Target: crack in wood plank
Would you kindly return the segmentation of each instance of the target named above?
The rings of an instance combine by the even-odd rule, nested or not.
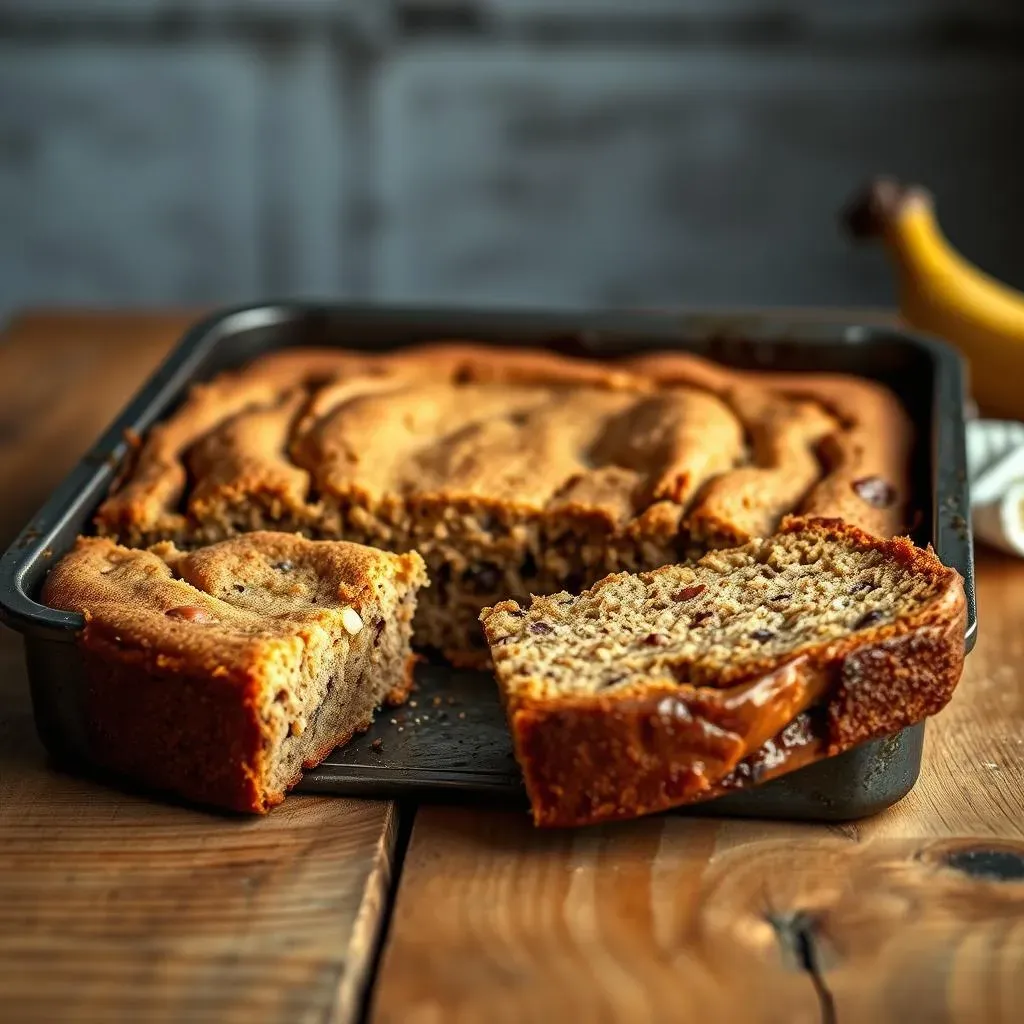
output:
[[[834,998],[827,985],[823,974],[817,940],[817,921],[814,915],[804,911],[797,911],[786,914],[767,914],[766,918],[775,931],[781,948],[794,964],[810,976],[821,1008],[821,1024],[837,1024]]]

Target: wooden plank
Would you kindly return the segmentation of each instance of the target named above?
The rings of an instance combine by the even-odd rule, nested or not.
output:
[[[35,736],[18,638],[5,630],[0,638],[0,1014],[5,1021],[283,1021],[347,1022],[358,1017],[387,894],[396,834],[396,813],[393,804],[294,796],[265,819],[231,819],[159,803],[54,772]],[[0,344],[0,534],[6,542],[99,433],[188,324],[188,315],[65,315],[29,316],[15,323]]]
[[[897,806],[867,821],[832,827],[777,823],[665,817],[569,834],[537,832],[519,815],[434,808],[421,810],[413,830],[371,1015],[375,1022],[573,1019],[611,1021],[741,1020],[746,1021],[1016,1021],[1024,1001],[1024,674],[1018,607],[1024,591],[1024,563],[983,555],[979,560],[980,639],[952,705],[929,724],[924,771],[915,791]]]
[[[4,501],[0,510],[0,543],[6,544],[25,523],[55,485],[105,429],[194,319],[187,314],[115,314],[71,312],[26,314],[13,321],[0,339],[0,479],[4,486]]]
[[[747,908],[735,900],[714,899],[716,880],[709,867],[728,828],[705,821],[659,818],[622,826],[558,833],[537,832],[522,815],[429,807],[419,812],[403,873],[384,962],[375,987],[374,1021],[423,1024],[485,1020],[506,1022],[556,1020],[601,1021],[720,1020],[817,1022],[820,1007],[809,976],[787,965],[788,953],[777,944],[765,900]]]

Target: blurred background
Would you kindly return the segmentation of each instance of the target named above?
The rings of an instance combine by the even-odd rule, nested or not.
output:
[[[0,320],[24,305],[198,305],[294,295],[477,305],[886,304],[893,300],[891,277],[878,248],[856,250],[840,235],[835,213],[855,185],[878,170],[924,181],[936,192],[944,228],[972,260],[1014,284],[1024,285],[1024,148],[1018,139],[1024,108],[1024,4],[1017,0],[271,0],[0,0]]]

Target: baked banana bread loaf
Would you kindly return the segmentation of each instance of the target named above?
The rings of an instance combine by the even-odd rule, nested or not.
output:
[[[691,554],[769,534],[787,512],[839,517],[883,537],[904,529],[910,428],[894,395],[858,378],[734,371],[682,352],[601,363],[535,350],[438,343],[376,356],[336,350],[284,350],[195,388],[180,410],[149,433],[127,475],[98,511],[97,531],[134,547],[169,539],[186,548],[257,529],[280,529],[423,554],[434,584],[419,604],[416,641],[439,648],[459,664],[486,664],[487,653],[476,617],[484,604],[567,588],[576,592],[613,571],[653,569]]]
[[[103,538],[84,539],[54,567],[45,584],[42,599],[53,607],[84,613],[86,623],[78,641],[89,684],[83,700],[89,757],[100,765],[146,785],[194,801],[243,812],[263,812],[282,800],[304,769],[318,764],[333,748],[369,726],[376,706],[404,701],[412,682],[411,626],[418,590],[426,581],[422,559],[415,553],[397,555],[346,542],[314,542],[296,535],[258,532],[185,553],[166,542],[147,550],[128,549]]]
[[[839,521],[790,519],[775,536],[646,573],[611,575],[577,598],[565,592],[535,599],[526,609],[509,600],[481,613],[515,746],[537,825],[566,826],[630,817],[708,798],[765,779],[896,731],[942,709],[962,674],[966,600],[959,575],[902,537],[884,542]]]

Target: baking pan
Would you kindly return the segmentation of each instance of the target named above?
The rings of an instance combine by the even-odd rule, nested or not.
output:
[[[933,544],[940,558],[964,576],[968,604],[967,649],[972,648],[976,629],[972,542],[965,466],[963,378],[959,358],[942,343],[893,329],[791,322],[781,315],[659,314],[549,314],[455,311],[281,303],[225,311],[194,327],[0,559],[0,613],[7,624],[23,634],[36,724],[47,749],[58,762],[88,769],[84,735],[84,673],[74,639],[82,617],[44,607],[36,599],[48,569],[89,525],[128,451],[127,436],[141,433],[174,409],[190,385],[269,351],[293,346],[330,346],[379,351],[439,338],[466,338],[494,345],[539,345],[572,354],[606,357],[663,349],[687,349],[728,365],[750,368],[856,374],[883,382],[898,395],[918,429],[911,465],[915,541]],[[423,664],[417,672],[417,687],[408,705],[382,714],[370,731],[334,753],[305,777],[301,789],[358,796],[526,804],[493,681],[487,673],[456,671],[442,664]],[[924,723],[755,788],[696,806],[695,812],[842,821],[868,815],[898,800],[914,785],[920,768]]]

